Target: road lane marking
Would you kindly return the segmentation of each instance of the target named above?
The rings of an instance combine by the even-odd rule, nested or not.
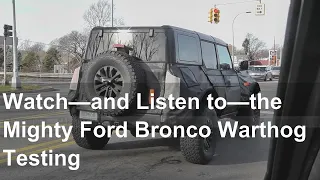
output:
[[[41,126],[42,128],[42,124],[29,124],[31,125],[27,124],[26,123],[26,127],[35,126]],[[63,124],[59,124],[59,126],[71,126],[71,124],[69,123],[65,123]],[[46,126],[55,126],[56,123],[52,124],[46,124]],[[4,125],[0,125],[0,129],[4,129]]]
[[[70,146],[75,144],[75,141],[71,141],[69,142],[68,142],[60,144],[53,146],[52,146],[45,148],[36,150],[25,154],[27,156],[31,155],[32,154],[38,154],[44,151],[54,150],[59,149],[61,148]],[[1,159],[0,162],[0,164],[2,164],[6,162],[7,162],[7,158],[3,159]],[[16,160],[17,156],[12,156],[11,161],[14,160]]]
[[[61,139],[57,139],[57,140],[50,141],[48,142],[40,143],[32,145],[26,146],[22,148],[16,149],[16,152],[21,152],[31,150],[36,148],[45,146],[50,145],[52,145],[63,141]],[[0,153],[0,157],[6,156],[6,153]]]
[[[3,123],[5,121],[23,120],[34,120],[36,118],[41,118],[55,115],[59,115],[68,114],[67,112],[57,112],[53,113],[41,114],[28,116],[13,118],[6,119],[4,120],[0,120],[0,123]]]

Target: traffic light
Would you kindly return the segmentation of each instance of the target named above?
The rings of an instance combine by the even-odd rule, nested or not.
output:
[[[214,8],[211,8],[209,12],[208,21],[208,22],[212,23],[213,21],[213,16]]]
[[[12,35],[12,26],[8,25],[5,24],[4,27],[4,37],[11,37]]]
[[[217,25],[220,21],[220,10],[218,8],[214,8],[214,21]]]

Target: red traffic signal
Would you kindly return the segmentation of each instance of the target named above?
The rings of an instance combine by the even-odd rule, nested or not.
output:
[[[218,8],[214,8],[214,21],[217,25],[220,21],[220,10]]]

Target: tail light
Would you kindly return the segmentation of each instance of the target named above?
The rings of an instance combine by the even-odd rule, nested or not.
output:
[[[149,104],[151,104],[151,98],[155,97],[154,96],[154,92],[155,93],[154,89],[150,89],[149,92]]]

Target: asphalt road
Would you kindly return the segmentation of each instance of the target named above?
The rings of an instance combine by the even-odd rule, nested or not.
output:
[[[12,138],[8,139],[3,137],[3,121],[9,119],[17,121],[25,121],[27,125],[40,124],[40,121],[44,121],[48,124],[52,124],[58,122],[66,126],[70,125],[71,117],[65,110],[54,111],[42,110],[9,110],[5,109],[2,98],[0,101],[0,179],[9,180],[40,180],[47,179],[58,180],[62,179],[66,180],[71,179],[83,180],[100,179],[106,180],[110,179],[117,180],[128,179],[147,180],[152,179],[156,180],[165,179],[187,180],[208,179],[231,180],[236,179],[251,180],[263,179],[266,169],[269,145],[269,139],[264,139],[260,137],[244,140],[236,138],[220,138],[217,147],[217,153],[211,163],[207,165],[195,165],[185,161],[180,151],[169,146],[173,143],[167,139],[158,138],[154,139],[148,138],[143,139],[131,137],[125,139],[121,139],[116,137],[111,138],[104,150],[92,151],[83,149],[77,146],[72,139],[65,143],[55,139],[43,138],[35,143],[31,143],[25,138]],[[29,154],[40,154],[42,151],[52,149],[54,153],[62,153],[67,155],[74,154],[80,154],[80,168],[76,171],[69,170],[67,166],[45,167],[41,165],[34,167],[29,165],[22,167],[17,165],[14,158],[10,167],[7,166],[7,158],[6,154],[2,153],[2,149],[17,149],[15,156],[20,153]],[[276,95],[277,81],[271,82],[261,82],[262,95],[270,99]],[[60,92],[63,97],[67,94],[68,84],[50,83],[50,85],[60,90],[58,91],[41,93],[42,96],[53,96],[55,92]],[[271,110],[262,110],[262,121],[271,121],[273,112]],[[33,97],[37,94],[29,94]]]

